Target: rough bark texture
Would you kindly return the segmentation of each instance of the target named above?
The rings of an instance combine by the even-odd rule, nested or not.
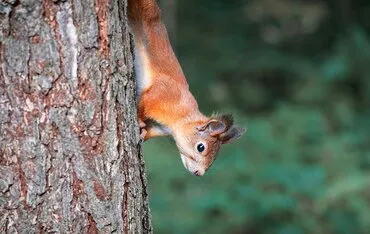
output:
[[[147,199],[144,165],[140,149],[135,102],[135,84],[133,76],[132,47],[127,25],[126,8],[126,0],[0,0],[0,218],[0,233],[151,233],[152,229]]]

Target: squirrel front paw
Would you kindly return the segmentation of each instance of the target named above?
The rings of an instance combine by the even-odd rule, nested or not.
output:
[[[140,132],[140,140],[143,141],[145,140],[145,137],[147,133],[146,127],[145,129],[146,125],[145,122],[141,120],[139,120]]]

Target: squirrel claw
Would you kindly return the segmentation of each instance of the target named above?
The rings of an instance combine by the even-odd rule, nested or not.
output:
[[[147,133],[147,130],[145,129],[146,125],[144,121],[140,120],[139,119],[140,133],[140,138],[141,142],[145,141],[145,137]]]
[[[145,128],[141,128],[140,139],[142,142],[145,141],[145,137],[147,132]]]
[[[143,127],[141,130],[140,137],[140,139],[143,143],[145,141],[146,131]]]
[[[140,128],[142,128],[146,127],[146,123],[144,121],[140,120],[139,119],[139,124]]]

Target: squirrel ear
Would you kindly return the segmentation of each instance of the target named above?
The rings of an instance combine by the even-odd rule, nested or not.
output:
[[[208,132],[211,136],[215,136],[225,132],[226,131],[226,127],[224,123],[223,122],[219,120],[211,119],[204,125],[200,127],[197,127],[197,130],[200,131],[204,131]]]
[[[225,144],[230,143],[235,140],[240,138],[244,133],[247,130],[238,126],[232,126],[227,132],[223,133],[219,136],[220,141],[221,139],[222,144]]]

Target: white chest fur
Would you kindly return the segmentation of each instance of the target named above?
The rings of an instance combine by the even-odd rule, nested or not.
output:
[[[150,62],[144,46],[140,43],[136,43],[135,48],[135,61],[134,65],[136,74],[137,90],[139,96],[142,92],[150,87],[152,82],[151,81],[152,72],[150,66]]]

